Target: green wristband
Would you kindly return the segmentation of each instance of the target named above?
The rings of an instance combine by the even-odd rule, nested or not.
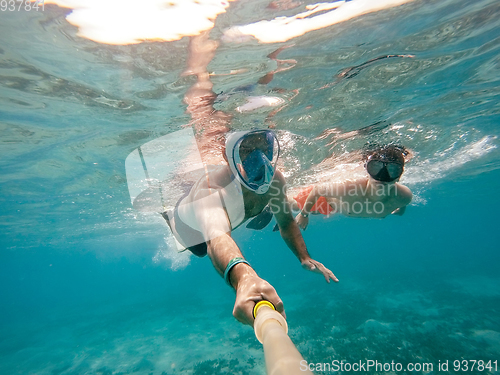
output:
[[[236,257],[231,260],[230,261],[226,267],[224,274],[224,278],[225,280],[228,285],[232,286],[230,282],[229,275],[230,270],[237,264],[242,263],[244,263],[250,265],[246,260],[241,257]]]

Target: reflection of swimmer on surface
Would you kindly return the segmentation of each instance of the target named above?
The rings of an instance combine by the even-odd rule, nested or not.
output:
[[[386,55],[377,57],[367,61],[361,64],[343,69],[341,72],[336,75],[336,80],[333,82],[323,86],[319,88],[319,90],[323,89],[328,88],[336,84],[345,79],[349,79],[354,77],[358,75],[361,71],[374,63],[381,60],[391,58],[414,58],[414,55],[398,55],[392,54],[390,55]]]
[[[241,323],[253,325],[254,320],[252,314],[255,303],[261,300],[267,300],[273,303],[278,311],[284,315],[283,303],[272,286],[258,275],[244,258],[238,246],[231,236],[231,232],[248,219],[258,215],[267,206],[271,206],[283,239],[305,269],[323,275],[327,281],[338,281],[331,271],[322,264],[312,259],[308,252],[300,230],[292,215],[286,195],[284,177],[276,168],[279,152],[279,145],[275,134],[269,130],[257,130],[228,133],[230,116],[213,108],[215,97],[206,67],[215,53],[217,43],[208,39],[208,32],[191,39],[187,74],[196,75],[197,81],[187,92],[185,98],[196,132],[196,140],[206,172],[178,202],[175,208],[162,214],[180,245],[199,256],[208,255],[217,271],[236,292],[236,298],[233,314]]]
[[[245,102],[234,109],[240,113],[246,113],[261,109],[268,109],[273,108],[266,117],[265,122],[271,128],[276,126],[272,122],[273,117],[287,106],[299,93],[299,89],[290,90],[286,90],[282,88],[274,88],[268,89],[266,94],[262,95],[255,95],[254,91],[261,87],[269,84],[274,78],[275,74],[291,69],[296,65],[297,61],[293,59],[278,59],[279,54],[294,45],[288,45],[278,48],[266,57],[276,62],[276,68],[258,79],[257,83],[241,86],[233,89],[226,93],[222,92],[218,95],[218,102],[228,98],[231,94],[242,93],[246,95]],[[233,71],[229,74],[235,74],[240,71]],[[210,75],[215,77],[215,74]]]
[[[218,42],[209,39],[209,32],[204,32],[197,36],[190,38],[189,47],[189,54],[187,62],[188,67],[183,75],[196,75],[196,81],[189,89],[185,95],[184,100],[187,105],[187,111],[191,116],[197,139],[197,145],[201,155],[204,165],[214,165],[223,163],[222,152],[224,146],[225,138],[224,136],[230,129],[228,125],[231,119],[230,115],[222,111],[215,110],[213,106],[217,96],[213,91],[213,83],[211,82],[207,67],[209,63],[212,59],[218,46]]]
[[[189,47],[189,54],[187,62],[187,68],[182,75],[195,75],[197,79],[187,92],[184,99],[187,105],[187,111],[192,117],[191,124],[195,127],[198,145],[204,164],[219,164],[223,162],[222,158],[225,139],[224,135],[230,130],[229,126],[232,116],[213,107],[219,96],[227,95],[222,93],[218,95],[213,92],[213,84],[209,77],[216,75],[208,72],[207,67],[214,56],[219,43],[214,40],[209,39],[209,32],[204,32],[197,36],[190,38]],[[275,107],[266,117],[266,123],[270,122],[273,116],[286,106],[286,101],[282,97],[265,95],[253,96],[248,95],[247,103],[236,108],[236,112],[247,112],[264,107]],[[258,79],[258,85],[268,85],[273,79],[275,74],[294,68],[296,61],[292,59],[278,59],[279,53],[292,46],[282,46],[267,56],[276,62],[277,68]],[[250,94],[257,85],[247,85],[233,90],[234,92],[243,91]],[[298,90],[292,90],[287,100],[290,101],[298,94]],[[270,91],[282,94],[284,90],[276,88]],[[268,127],[274,127],[271,123]]]
[[[391,145],[365,152],[364,165],[367,175],[349,180],[344,180],[340,182],[328,181],[311,186],[302,191],[293,198],[293,202],[300,211],[296,218],[297,222],[302,229],[306,229],[309,222],[309,214],[315,214],[332,215],[337,213],[352,217],[375,218],[383,218],[391,214],[402,215],[413,197],[409,188],[398,183],[404,169],[405,157],[408,153],[404,148]]]

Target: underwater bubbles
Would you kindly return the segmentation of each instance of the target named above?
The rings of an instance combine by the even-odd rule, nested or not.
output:
[[[171,270],[176,271],[184,269],[190,264],[191,253],[186,251],[182,252],[178,252],[174,237],[173,237],[170,232],[164,237],[164,243],[158,248],[157,252],[153,258],[153,262],[156,264],[164,264],[166,263]]]

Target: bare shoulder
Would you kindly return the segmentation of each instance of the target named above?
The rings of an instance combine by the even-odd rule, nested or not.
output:
[[[274,177],[273,182],[275,181],[282,185],[285,185],[286,181],[285,182],[285,178],[280,170],[276,170],[275,173]]]
[[[216,165],[208,174],[210,187],[214,188],[226,186],[232,182],[233,178],[232,173],[230,169],[227,165]]]
[[[271,205],[272,206],[277,204],[281,204],[288,203],[287,191],[287,187],[285,178],[280,170],[276,170],[273,180],[269,190],[265,195]]]
[[[220,165],[214,166],[208,166],[206,173],[193,185],[190,195],[194,195],[198,198],[211,194],[210,191],[214,189],[220,189],[225,187],[232,182],[232,177],[231,172],[228,166]]]
[[[400,198],[401,200],[406,202],[406,204],[409,204],[411,202],[412,198],[413,195],[411,191],[408,187],[401,184],[397,183],[397,194]]]
[[[282,173],[278,170],[276,170],[271,186],[269,190],[265,196],[268,201],[271,211],[274,215],[281,228],[287,223],[294,220],[292,214],[291,216],[291,211],[286,193],[286,182],[285,178]]]
[[[279,170],[276,170],[273,179],[271,186],[269,190],[270,196],[270,198],[274,198],[286,196],[286,191],[287,189],[285,177],[283,175]]]

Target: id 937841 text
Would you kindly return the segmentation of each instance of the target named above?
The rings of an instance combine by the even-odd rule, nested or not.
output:
[[[32,11],[44,11],[44,0],[36,0],[32,1],[28,0],[0,0],[0,12],[9,12]]]

